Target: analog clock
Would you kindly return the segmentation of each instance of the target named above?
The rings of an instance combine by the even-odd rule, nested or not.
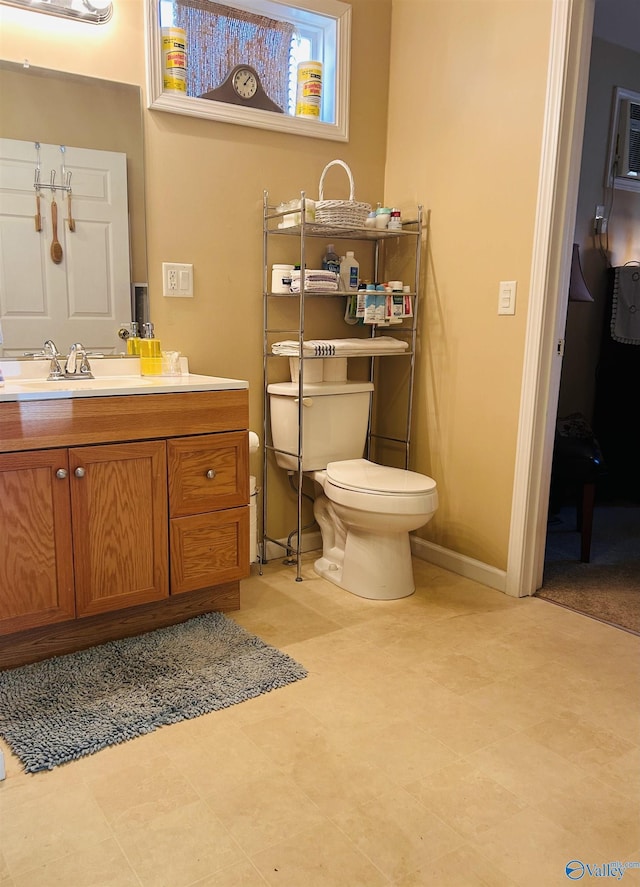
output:
[[[279,113],[283,113],[283,109],[269,97],[263,87],[258,72],[250,64],[241,64],[234,66],[221,85],[201,95],[200,98],[234,104],[250,108],[255,108]]]
[[[238,96],[245,99],[250,99],[256,94],[258,87],[258,81],[256,75],[251,68],[245,67],[238,67],[233,75],[231,83]]]

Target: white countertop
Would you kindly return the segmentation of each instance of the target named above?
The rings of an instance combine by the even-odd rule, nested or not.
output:
[[[239,389],[248,389],[248,381],[222,377],[208,376],[189,373],[186,358],[181,358],[182,375],[172,376],[140,376],[139,358],[106,357],[102,358],[89,358],[95,379],[78,379],[70,378],[47,382],[50,361],[42,359],[26,360],[0,360],[4,378],[4,386],[0,387],[0,401],[17,401],[63,399],[85,397],[136,395]]]

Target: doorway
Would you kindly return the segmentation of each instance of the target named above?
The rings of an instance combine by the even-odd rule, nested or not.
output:
[[[554,5],[553,14],[544,144],[538,205],[524,374],[506,590],[515,597],[533,594],[542,584],[547,531],[547,518],[555,425],[557,414],[568,299],[569,270],[575,229],[595,1]],[[612,9],[607,0],[607,14]]]

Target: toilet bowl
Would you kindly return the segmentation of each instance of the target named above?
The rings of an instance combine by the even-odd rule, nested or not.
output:
[[[322,532],[323,552],[313,567],[319,575],[336,585],[360,597],[378,600],[390,600],[406,597],[415,591],[412,566],[409,533],[426,524],[436,511],[438,503],[436,484],[432,478],[410,471],[382,466],[363,458],[373,385],[369,382],[323,382],[304,384],[302,400],[298,383],[286,382],[268,385],[271,429],[277,464],[289,472],[300,468],[315,482],[317,495],[314,502],[314,516]],[[300,422],[303,426],[300,464],[297,455]]]
[[[360,597],[378,600],[398,599],[411,595],[415,590],[412,566],[409,533],[426,524],[436,511],[438,502],[435,481],[429,477],[409,471],[381,466],[363,458],[329,463],[326,469],[309,473],[321,490],[314,503],[314,515],[321,529],[323,544],[323,555],[314,564],[315,571],[324,578]]]

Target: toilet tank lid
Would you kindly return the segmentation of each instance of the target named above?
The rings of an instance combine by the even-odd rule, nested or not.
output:
[[[326,469],[327,479],[342,488],[356,490],[368,490],[380,493],[410,495],[431,492],[437,488],[435,480],[425,475],[410,471],[381,465],[364,459],[349,460],[330,462]]]
[[[372,382],[342,381],[344,382],[325,382],[303,383],[303,396],[317,396],[343,394],[350,394],[373,391],[374,387]],[[266,391],[270,394],[292,397],[299,397],[299,382],[281,382],[269,384]]]

